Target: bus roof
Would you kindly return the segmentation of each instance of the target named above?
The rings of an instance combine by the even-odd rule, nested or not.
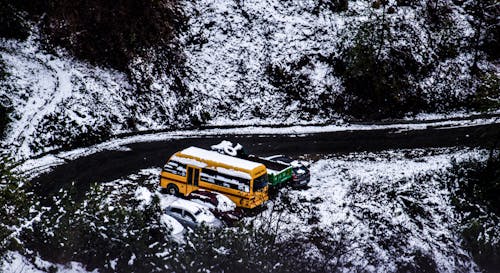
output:
[[[235,167],[239,169],[250,171],[250,172],[256,168],[263,166],[263,164],[250,161],[230,156],[221,154],[216,152],[207,150],[200,148],[194,147],[192,146],[181,151],[176,155],[184,155],[190,157],[192,157],[203,160],[209,160],[216,163],[223,165],[231,166]]]

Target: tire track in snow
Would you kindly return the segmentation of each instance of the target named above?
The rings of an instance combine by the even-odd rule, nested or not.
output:
[[[45,55],[33,51],[33,49],[27,52],[1,49],[8,59],[11,59],[10,65],[16,70],[22,71],[25,73],[37,75],[36,80],[28,81],[21,87],[27,90],[29,97],[24,106],[18,109],[19,113],[29,113],[27,114],[21,114],[21,119],[12,121],[12,132],[14,132],[9,138],[8,143],[14,143],[18,146],[17,153],[22,155],[29,147],[28,138],[36,133],[36,127],[47,113],[54,113],[58,103],[71,96],[72,92],[70,79],[71,75],[64,71],[63,67],[65,63],[59,61],[59,59],[51,59],[50,55]],[[39,87],[31,87],[34,85]]]

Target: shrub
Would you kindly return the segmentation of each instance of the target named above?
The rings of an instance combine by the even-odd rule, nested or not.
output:
[[[62,190],[49,205],[58,209],[42,208],[44,214],[40,221],[34,223],[32,229],[24,230],[23,239],[28,247],[45,259],[62,264],[72,261],[82,262],[90,270],[97,269],[101,272],[162,272],[170,270],[169,262],[174,262],[168,259],[169,251],[175,243],[170,240],[168,228],[162,224],[158,197],[153,198],[152,202],[140,210],[138,201],[131,200],[133,209],[128,209],[120,204],[108,203],[107,196],[97,187],[92,188],[82,201],[81,193],[76,192],[76,188],[73,186],[68,189]]]
[[[317,115],[321,109],[325,107],[325,105],[331,101],[326,98],[323,100],[311,100],[309,96],[314,93],[311,81],[307,75],[300,72],[301,66],[305,65],[300,62],[291,65],[291,68],[286,68],[282,66],[269,64],[266,69],[266,74],[271,85],[275,87],[278,91],[284,94],[286,99],[289,104],[293,102],[298,102],[304,115]]]
[[[40,147],[51,148],[57,148],[67,149],[86,146],[104,141],[111,136],[111,125],[109,121],[98,117],[94,117],[86,123],[79,124],[74,120],[70,118],[66,112],[55,112],[47,115],[37,128],[37,134],[44,137],[35,138],[35,140],[31,145],[31,149],[36,152]]]
[[[312,13],[317,15],[318,14],[323,10],[327,9],[333,12],[338,12],[347,11],[348,9],[348,0],[331,0],[327,1],[323,0],[319,0],[314,2],[314,10],[313,8]]]
[[[382,22],[372,22],[361,26],[358,31],[354,40],[354,45],[344,50],[341,56],[337,59],[336,72],[343,77],[345,92],[340,99],[343,103],[338,111],[351,115],[356,118],[377,119],[400,117],[408,113],[417,113],[426,107],[425,103],[414,87],[416,78],[420,78],[426,68],[425,64],[419,63],[414,57],[412,48],[397,47],[391,44],[390,26]]]
[[[3,138],[7,125],[10,121],[9,115],[10,109],[4,105],[4,99],[7,99],[0,96],[0,140]],[[3,86],[2,81],[6,80],[8,74],[6,70],[5,64],[2,58],[0,56],[0,88],[4,87]]]
[[[5,131],[10,121],[10,119],[9,115],[10,109],[2,105],[0,101],[0,140],[3,139],[4,135],[5,135]]]
[[[495,73],[489,73],[482,76],[473,101],[473,107],[477,110],[482,111],[486,111],[494,109],[500,109],[500,79]]]
[[[452,199],[455,206],[462,216],[461,231],[466,248],[471,252],[477,264],[481,266],[484,270],[492,272],[500,267],[500,199],[497,197],[500,196],[500,153],[496,152],[492,150],[489,159],[485,161],[472,159],[461,163],[454,163],[450,170],[451,174],[448,185],[452,194]]]
[[[23,13],[19,8],[19,3],[16,1],[0,0],[0,37],[12,39],[17,39],[24,40],[28,37],[30,28]]]
[[[426,1],[426,18],[431,30],[437,30],[450,24],[450,22],[452,19],[452,9],[450,5],[447,1]]]
[[[69,1],[53,0],[44,24],[43,30],[48,40],[53,44],[62,46],[68,49],[77,56],[98,63],[108,64],[119,69],[126,69],[128,64],[132,57],[151,47],[162,47],[167,45],[175,36],[178,29],[182,27],[184,18],[177,5],[176,1],[170,0],[153,1],[123,0],[110,2],[101,0],[85,1]]]
[[[20,0],[15,2],[17,8],[29,14],[29,18],[37,21],[43,19],[40,25],[46,47],[50,48],[54,45],[66,48],[77,57],[88,60],[94,63],[108,65],[125,71],[131,59],[135,56],[143,54],[145,50],[158,47],[163,49],[175,39],[178,31],[184,27],[185,18],[176,0],[149,0],[145,1],[135,0],[123,0],[115,1],[95,0],[87,1],[83,0],[69,1],[60,0],[38,1]]]
[[[488,54],[491,60],[498,60],[500,53],[498,49],[500,46],[500,19],[498,15],[500,12],[500,6],[498,5],[498,1],[492,0],[485,0],[481,1],[466,1],[464,4],[464,9],[472,16],[470,21],[476,32],[471,42],[472,47],[476,50],[481,50]]]
[[[10,121],[10,119],[9,115],[11,111],[10,107],[6,106],[6,105],[9,100],[6,95],[0,95],[0,141],[4,136],[4,134],[7,126]],[[3,60],[0,55],[0,88],[6,88],[3,83],[7,79],[8,75],[6,68],[5,62]]]
[[[414,6],[418,4],[419,0],[397,0],[396,3],[399,6]]]
[[[30,198],[21,185],[22,179],[13,170],[15,165],[10,157],[0,150],[0,258],[2,258],[8,250],[13,250],[18,248],[18,242],[13,234],[15,230],[19,228],[20,223],[26,218],[29,213],[29,210],[32,203]]]

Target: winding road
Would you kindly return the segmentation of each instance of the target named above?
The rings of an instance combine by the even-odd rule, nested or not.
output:
[[[79,190],[87,190],[92,183],[110,181],[121,178],[145,168],[162,166],[168,157],[177,151],[189,146],[197,146],[206,148],[225,139],[243,144],[247,150],[259,155],[284,154],[295,156],[307,154],[316,155],[362,151],[377,151],[389,149],[402,149],[444,147],[479,147],[490,148],[498,144],[500,136],[500,120],[498,119],[492,123],[476,125],[458,126],[454,125],[426,126],[420,129],[402,130],[397,128],[364,130],[349,130],[300,134],[241,134],[197,136],[181,138],[174,138],[124,144],[120,150],[102,150],[67,161],[63,164],[55,167],[49,172],[44,173],[32,179],[32,184],[37,192],[43,195],[50,195],[64,186],[74,182]]]

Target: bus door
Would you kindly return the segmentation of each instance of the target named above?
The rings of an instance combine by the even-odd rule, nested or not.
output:
[[[187,186],[186,195],[190,194],[193,191],[197,189],[198,189],[198,185],[200,176],[200,170],[201,169],[189,166],[187,168]]]

